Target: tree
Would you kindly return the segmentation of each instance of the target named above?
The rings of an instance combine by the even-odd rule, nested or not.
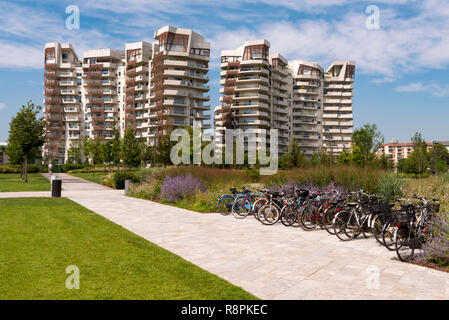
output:
[[[437,165],[436,172],[446,172],[449,162],[449,153],[447,149],[444,145],[437,143],[432,146],[428,153],[428,163],[434,172],[435,170],[435,157],[436,155]]]
[[[77,142],[73,141],[70,143],[70,147],[68,151],[68,161],[74,163],[80,164],[82,161],[82,152],[80,144]]]
[[[81,149],[86,159],[86,162],[88,165],[91,158],[91,140],[89,137],[85,136],[84,136],[82,140],[82,142]]]
[[[297,141],[293,136],[289,143],[288,148],[288,152],[290,159],[290,161],[293,167],[297,167],[300,166],[304,159],[303,154],[300,149],[300,147]]]
[[[408,160],[410,157],[410,161],[414,161],[417,163],[413,164],[417,169],[417,173],[421,174],[422,172],[423,174],[426,169],[428,164],[428,158],[427,145],[424,139],[421,134],[422,133],[416,132],[414,136],[411,139],[411,140],[413,144],[413,152],[409,155]]]
[[[142,152],[141,148],[142,148],[140,141],[135,137],[135,131],[131,128],[129,128],[125,131],[122,146],[122,157],[125,165],[129,167],[137,167],[141,164],[142,158]]]
[[[144,145],[142,149],[143,154],[142,156],[142,160],[143,160],[145,167],[147,163],[152,161],[153,159],[154,152],[153,147],[152,145],[148,145],[146,146]]]
[[[116,124],[114,120],[113,126],[113,130],[112,135],[113,133],[113,139],[109,141],[111,141],[110,149],[111,157],[113,164],[118,166],[118,170],[120,171],[120,162],[122,159],[122,141],[120,137],[120,133],[116,126]]]
[[[26,105],[22,105],[21,110],[11,119],[8,141],[8,155],[12,161],[23,165],[23,178],[27,183],[27,176],[28,162],[36,159],[45,140],[44,136],[46,124],[44,117],[38,117],[41,111],[41,106],[35,106],[30,99]]]
[[[378,130],[376,124],[366,124],[362,127],[354,130],[352,136],[353,146],[358,147],[359,151],[361,155],[361,165],[364,166],[368,162],[375,158],[375,153],[384,142],[384,138],[382,134]]]
[[[169,134],[165,134],[158,138],[157,147],[156,145],[157,158],[158,162],[162,163],[165,167],[171,164],[171,160],[170,156],[171,150],[174,145],[174,142],[170,141],[170,136]]]
[[[93,164],[102,164],[104,161],[104,147],[102,142],[99,138],[91,139],[93,138],[84,137],[83,140],[83,144],[82,148],[83,152],[87,159],[87,162]]]

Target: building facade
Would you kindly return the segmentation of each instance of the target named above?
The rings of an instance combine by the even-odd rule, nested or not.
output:
[[[43,155],[44,161],[55,160],[61,163],[67,162],[69,148],[79,146],[83,137],[87,137],[107,140],[113,138],[113,130],[117,129],[121,134],[128,128],[133,128],[138,138],[149,144],[153,144],[156,137],[173,128],[191,125],[196,119],[204,129],[211,127],[203,122],[211,117],[203,112],[210,110],[208,91],[209,76],[210,43],[192,30],[166,26],[156,31],[154,35],[155,43],[140,42],[125,44],[125,51],[109,49],[89,50],[79,59],[77,53],[70,44],[52,42],[45,45],[44,97],[45,115],[47,123],[46,138]]]
[[[322,149],[337,155],[351,147],[351,137],[353,129],[352,100],[355,63],[351,61],[336,61],[325,71],[318,63],[299,60],[289,62],[279,54],[269,55],[270,43],[266,40],[245,41],[244,45],[235,50],[223,50],[221,56],[221,105],[214,109],[214,123],[219,146],[223,144],[224,129],[251,129],[257,131],[273,128],[278,129],[279,141],[278,149],[280,154],[287,152],[289,139],[295,138],[305,154],[310,155]]]
[[[390,143],[380,145],[382,146],[377,150],[376,154],[379,156],[387,155],[389,159],[393,161],[396,166],[400,159],[406,159],[410,154],[414,150],[412,142],[405,143],[401,143],[397,141],[393,141]],[[436,141],[437,143],[442,145],[446,147],[449,152],[449,141]],[[427,150],[431,149],[433,145],[433,142],[427,142]]]

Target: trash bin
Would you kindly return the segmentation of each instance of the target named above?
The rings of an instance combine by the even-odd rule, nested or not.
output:
[[[125,195],[127,195],[129,191],[129,187],[132,181],[131,179],[126,179],[125,182]]]
[[[62,184],[62,180],[54,176],[52,176],[51,183],[51,191],[52,197],[61,197]]]

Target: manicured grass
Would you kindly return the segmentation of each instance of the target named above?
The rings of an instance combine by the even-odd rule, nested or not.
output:
[[[92,172],[88,173],[69,173],[70,175],[84,179],[98,184],[102,184],[102,181],[104,177],[108,175],[108,172]]]
[[[11,192],[34,191],[49,191],[51,188],[50,181],[40,174],[37,173],[33,174],[28,174],[28,182],[24,182],[21,178],[19,174],[10,173],[12,174],[0,174],[0,192]]]
[[[132,233],[104,218],[65,198],[13,198],[0,200],[0,299],[256,299],[251,294],[159,247]],[[65,287],[66,279],[69,275],[64,272],[69,265],[76,265],[80,271],[80,289],[69,290]]]

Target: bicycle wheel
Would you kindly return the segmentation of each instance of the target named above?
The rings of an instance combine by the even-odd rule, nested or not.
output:
[[[391,251],[393,251],[395,250],[395,246],[394,235],[396,227],[392,224],[390,223],[388,223],[383,226],[382,235],[382,241],[384,246]]]
[[[394,233],[394,239],[395,249],[398,257],[401,261],[405,262],[409,261],[413,259],[414,253],[414,248],[411,248],[410,243],[411,239],[415,238],[415,233],[413,229],[408,225],[404,224],[397,228]]]
[[[335,231],[333,227],[333,221],[335,214],[335,207],[333,207],[331,206],[324,211],[322,219],[322,224],[324,228],[329,234],[334,235],[335,235]]]
[[[259,213],[260,220],[263,224],[268,225],[272,225],[276,223],[279,220],[280,216],[280,210],[275,204],[268,202],[268,203],[264,205],[260,208]]]
[[[260,218],[258,213],[261,207],[269,201],[265,198],[260,198],[255,201],[252,210],[253,214],[256,219],[260,221]]]
[[[383,245],[382,234],[383,224],[381,215],[376,215],[376,216],[372,222],[371,227],[371,231],[375,238],[379,243]]]
[[[290,226],[294,223],[295,219],[296,207],[293,205],[288,205],[281,209],[281,215],[280,219],[282,224],[285,226]]]
[[[251,211],[251,205],[248,199],[244,197],[239,197],[241,198],[236,199],[234,203],[232,208],[232,212],[235,218],[240,219],[247,217]]]
[[[315,229],[318,224],[317,216],[318,217],[319,217],[319,213],[311,206],[307,205],[300,208],[301,218],[301,224],[304,230],[309,231]]]
[[[229,195],[226,195],[221,197],[218,203],[218,211],[223,215],[228,215],[232,213],[232,208],[234,203],[234,199],[233,197]]]
[[[351,216],[351,212],[345,211],[339,211],[335,216],[333,221],[334,233],[340,240],[344,241],[348,241],[352,239],[353,238],[349,237],[345,230],[348,222],[349,222]]]

